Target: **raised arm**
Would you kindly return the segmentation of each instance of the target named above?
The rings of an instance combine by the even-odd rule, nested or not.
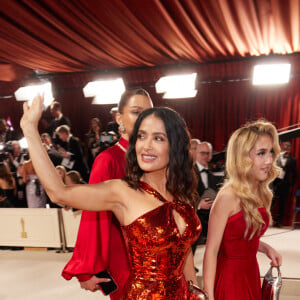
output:
[[[34,98],[34,99],[30,107],[26,101],[23,106],[24,112],[20,124],[27,141],[29,153],[36,172],[41,182],[52,202],[85,210],[92,210],[96,211],[105,210],[110,210],[114,211],[119,205],[120,197],[118,197],[114,191],[120,190],[120,186],[124,186],[121,182],[117,180],[110,181],[93,185],[81,185],[65,186],[61,180],[42,144],[38,130],[38,123],[42,113],[43,96],[39,95]]]

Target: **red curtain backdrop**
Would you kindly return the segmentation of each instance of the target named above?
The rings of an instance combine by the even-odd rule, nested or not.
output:
[[[184,0],[180,1],[168,0],[163,1],[155,0],[142,1],[138,0],[81,0],[71,1],[45,0],[41,1],[31,0],[21,1],[17,0],[1,1],[0,12],[0,61],[20,65],[27,68],[48,72],[71,72],[130,67],[138,67],[206,62],[244,57],[274,54],[290,54],[300,51],[300,0],[208,0],[204,1],[192,0]]]
[[[212,143],[216,151],[223,150],[232,131],[247,121],[263,117],[272,122],[280,129],[300,122],[300,101],[299,97],[300,51],[300,0],[209,0],[205,1],[189,0],[175,1],[141,0],[83,0],[69,1],[45,0],[41,1],[31,0],[10,0],[1,2],[0,13],[0,117],[11,117],[13,125],[18,129],[23,104],[15,101],[14,94],[18,87],[28,84],[34,81],[51,80],[55,98],[62,103],[64,113],[72,120],[74,135],[82,138],[87,131],[89,120],[95,116],[100,117],[104,125],[110,120],[109,111],[112,105],[98,106],[91,104],[91,99],[84,99],[82,89],[88,81],[102,78],[122,76],[127,87],[143,87],[151,93],[155,106],[169,106],[180,112],[187,122],[193,136]],[[197,83],[198,93],[194,99],[166,100],[155,93],[154,85],[161,75],[192,71],[198,73]],[[254,87],[250,82],[254,63],[272,60],[290,62],[292,66],[292,78],[288,84],[275,87]],[[299,138],[292,140],[293,154],[298,160],[298,170],[300,170],[300,142]],[[286,222],[290,220],[292,206],[289,202],[289,212]],[[49,119],[49,110],[44,117]]]

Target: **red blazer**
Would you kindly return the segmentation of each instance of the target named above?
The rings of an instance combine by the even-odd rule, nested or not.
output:
[[[111,299],[116,300],[121,298],[124,286],[129,275],[129,266],[126,249],[119,222],[110,211],[96,212],[83,211],[82,215],[76,243],[72,257],[63,270],[62,275],[66,280],[70,280],[73,276],[77,277],[79,281],[85,281],[89,279],[96,273],[108,269],[118,286],[118,290],[111,294]],[[126,160],[125,161],[126,150],[128,147],[128,143],[125,139],[121,138],[118,143],[99,154],[95,160],[90,175],[89,184],[97,183],[111,179],[117,179],[125,176]]]

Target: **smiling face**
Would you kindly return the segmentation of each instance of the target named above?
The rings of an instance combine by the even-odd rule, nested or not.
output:
[[[251,175],[253,175],[254,179],[256,182],[260,182],[265,180],[268,178],[268,174],[271,169],[274,158],[273,143],[272,139],[271,138],[268,134],[264,134],[264,135],[259,136],[254,146],[250,152],[250,157],[253,162],[253,164],[251,170]]]
[[[164,176],[166,173],[166,169],[168,165],[169,161],[169,143],[165,127],[163,121],[153,115],[148,115],[142,122],[139,128],[136,142],[135,147],[137,158],[138,163],[141,169],[145,172],[161,172]]]

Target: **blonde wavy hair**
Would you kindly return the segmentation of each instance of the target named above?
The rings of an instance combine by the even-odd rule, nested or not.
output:
[[[240,200],[240,205],[245,217],[246,225],[246,229],[244,235],[245,239],[248,235],[250,240],[254,235],[259,233],[264,223],[264,222],[257,208],[263,205],[268,213],[271,221],[270,208],[273,194],[270,188],[270,184],[277,176],[279,172],[279,169],[276,165],[276,160],[280,152],[280,148],[277,131],[274,125],[267,121],[263,120],[259,120],[254,122],[248,123],[234,132],[230,138],[227,149],[226,168],[228,180],[224,186],[230,186],[234,193]],[[273,144],[273,162],[267,178],[265,181],[259,181],[257,193],[253,192],[255,191],[254,186],[255,182],[251,172],[253,162],[250,156],[250,152],[254,146],[258,139],[261,135],[268,135],[271,137]]]

